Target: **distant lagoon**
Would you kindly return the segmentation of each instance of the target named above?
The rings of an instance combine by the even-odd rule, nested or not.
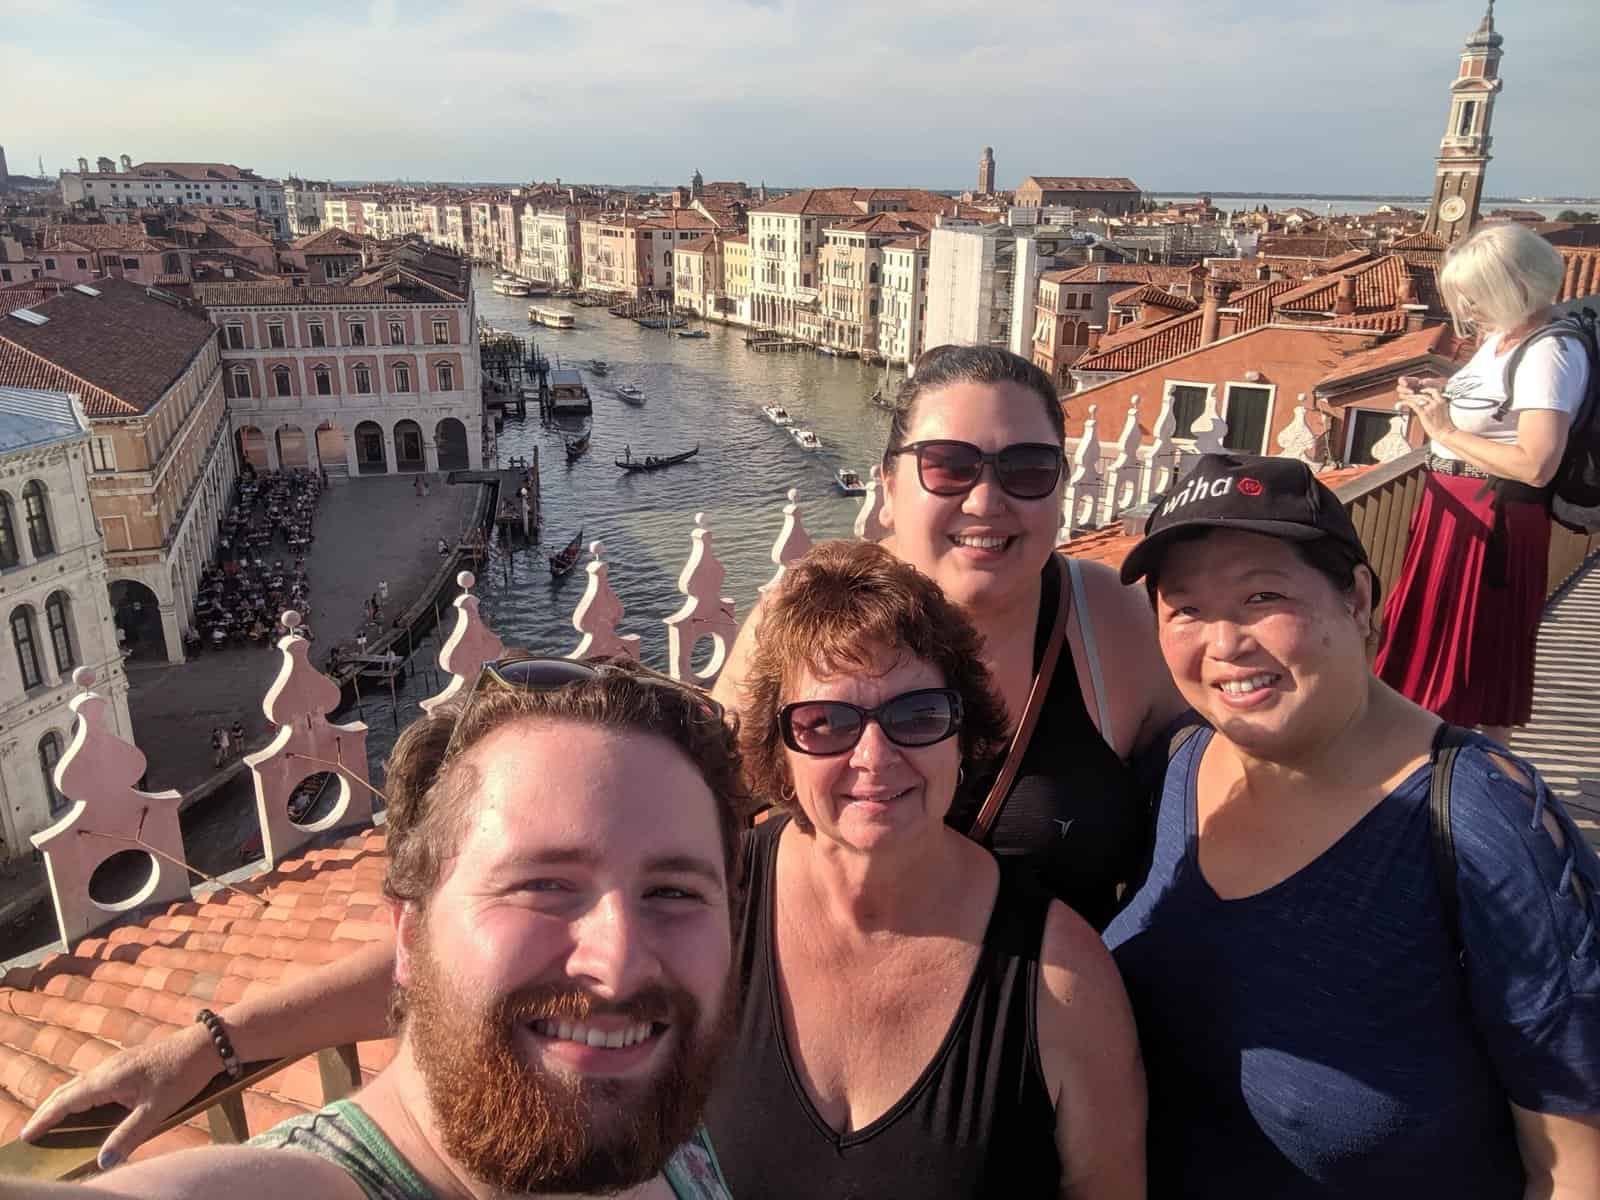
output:
[[[1320,197],[1246,197],[1212,193],[1211,201],[1217,208],[1227,211],[1254,209],[1265,203],[1272,212],[1299,207],[1320,215],[1335,214],[1369,214],[1385,206],[1401,207],[1425,212],[1431,197],[1424,196],[1353,199]],[[1600,211],[1600,200],[1553,203],[1528,203],[1518,200],[1493,200],[1483,202],[1482,209],[1485,213],[1498,208],[1512,208],[1536,211],[1553,221],[1564,210]],[[1190,203],[1199,199],[1197,195],[1160,192],[1148,192],[1146,197],[1158,203]]]

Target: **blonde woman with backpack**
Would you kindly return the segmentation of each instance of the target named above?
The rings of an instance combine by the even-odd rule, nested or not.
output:
[[[1518,225],[1482,225],[1448,251],[1439,278],[1440,291],[1461,332],[1477,334],[1479,346],[1467,364],[1448,380],[1401,377],[1397,396],[1419,419],[1429,439],[1426,484],[1412,523],[1404,568],[1384,611],[1385,640],[1374,668],[1382,679],[1415,702],[1455,725],[1474,726],[1501,743],[1531,716],[1536,634],[1546,592],[1550,534],[1549,488],[1562,464],[1573,422],[1589,390],[1590,353],[1574,338],[1537,335],[1554,320],[1553,306],[1564,276],[1564,261],[1549,242]]]

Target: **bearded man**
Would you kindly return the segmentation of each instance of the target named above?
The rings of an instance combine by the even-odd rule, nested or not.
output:
[[[400,1200],[620,1193],[641,1199],[727,1200],[719,1168],[698,1119],[732,1023],[730,882],[737,836],[737,760],[719,710],[701,695],[635,669],[527,660],[490,666],[465,704],[423,717],[404,733],[389,763],[388,891],[396,933],[393,1012],[400,1025],[396,1059],[355,1096],[271,1129],[247,1145],[180,1152],[118,1169],[86,1185],[24,1185],[23,1196],[93,1193],[128,1198],[302,1197]],[[202,1019],[225,1064],[235,1059],[224,1022],[207,1012]]]

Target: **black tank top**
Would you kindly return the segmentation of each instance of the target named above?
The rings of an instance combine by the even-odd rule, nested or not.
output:
[[[1146,799],[1135,774],[1109,746],[1092,723],[1080,687],[1069,641],[1064,645],[1034,731],[1009,796],[985,844],[995,853],[1004,874],[1024,876],[1074,910],[1098,931],[1103,930],[1119,907],[1117,886],[1135,877],[1143,865],[1146,834]],[[975,768],[970,763],[946,821],[961,831],[971,827],[1003,760]],[[1052,561],[1044,567],[1033,663],[1037,673],[1054,624],[1058,604],[1071,602],[1061,594],[1061,573]]]
[[[1018,1198],[1059,1196],[1061,1167],[1055,1143],[1055,1113],[1039,1060],[1034,1020],[1039,951],[1050,898],[1002,876],[977,966],[950,1029],[933,1059],[907,1093],[881,1117],[862,1129],[839,1135],[822,1119],[802,1087],[782,1030],[773,949],[777,846],[789,818],[776,815],[747,834],[744,857],[746,896],[738,947],[739,984],[743,1001],[737,1037],[707,1108],[706,1123],[732,1195],[767,1200],[883,1200],[894,1197],[938,1200],[1001,1195]]]

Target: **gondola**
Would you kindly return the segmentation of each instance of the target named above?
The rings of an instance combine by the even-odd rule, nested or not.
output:
[[[581,528],[577,535],[557,554],[548,556],[550,570],[553,578],[562,578],[575,568],[581,556],[583,532]]]
[[[565,439],[565,446],[566,458],[569,463],[575,461],[588,451],[590,444],[590,435],[587,431],[574,437]]]
[[[609,370],[609,365],[607,361],[597,359],[591,361],[590,368],[593,373],[599,375],[606,375]]]
[[[631,473],[639,473],[656,471],[688,460],[697,455],[700,448],[698,443],[692,450],[671,456],[663,457],[647,456],[641,459],[614,460],[617,467]]]

